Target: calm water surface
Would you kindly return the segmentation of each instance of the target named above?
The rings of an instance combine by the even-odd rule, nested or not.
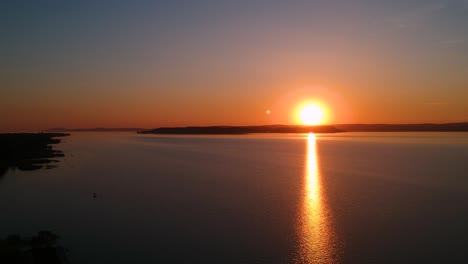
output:
[[[327,135],[178,136],[138,135],[127,133],[75,133],[55,148],[63,150],[66,156],[56,169],[29,172],[11,171],[0,179],[0,236],[16,233],[28,236],[46,228],[62,236],[61,243],[70,250],[69,256],[72,263],[364,263],[464,263],[468,262],[468,157],[468,133],[347,133]]]

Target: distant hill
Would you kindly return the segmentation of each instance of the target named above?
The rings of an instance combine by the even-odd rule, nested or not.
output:
[[[263,133],[308,133],[312,132],[317,133],[332,133],[343,132],[333,126],[309,126],[287,125],[264,125],[262,126],[204,126],[196,127],[198,126],[184,127],[164,127],[148,130],[139,131],[138,133],[145,134],[200,134],[198,135],[207,134],[240,134]]]
[[[48,130],[48,132],[137,132],[141,134],[240,134],[263,133],[326,133],[349,132],[459,132],[468,131],[468,122],[461,122],[457,123],[449,123],[435,124],[431,123],[413,124],[342,124],[314,126],[292,125],[270,125],[248,126],[199,126],[177,127],[162,127],[153,129],[135,128],[76,128],[72,129],[68,128],[53,128]]]
[[[463,122],[459,123],[455,123],[433,124],[429,123],[417,124],[343,124],[331,125],[313,126],[291,125],[273,125],[251,126],[201,126],[179,127],[163,127],[147,130],[138,130],[138,133],[143,134],[221,134],[240,134],[263,133],[326,133],[349,132],[459,132],[468,131],[468,122]]]
[[[76,128],[72,129],[68,128],[52,128],[46,131],[51,132],[132,132],[141,131],[145,129],[143,128]]]
[[[336,128],[344,131],[351,132],[459,132],[468,131],[468,122],[462,122],[460,123],[452,123],[434,124],[430,123],[416,124],[339,124],[335,125]]]

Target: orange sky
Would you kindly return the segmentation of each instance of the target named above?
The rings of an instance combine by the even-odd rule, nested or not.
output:
[[[241,3],[200,1],[186,6],[176,1],[164,4],[150,1],[132,5],[120,3],[111,8],[85,1],[81,3],[52,6],[45,10],[38,5],[17,6],[13,3],[6,5],[2,23],[4,32],[0,46],[0,131],[36,131],[56,127],[78,128],[93,127],[135,127],[150,128],[162,126],[291,124],[296,122],[293,114],[299,104],[305,101],[320,102],[326,109],[325,123],[390,123],[455,122],[468,121],[468,34],[466,30],[468,8],[462,0],[438,5],[413,1],[396,1],[391,5],[384,1],[353,3],[331,3],[327,1],[272,3],[268,5],[255,1]]]

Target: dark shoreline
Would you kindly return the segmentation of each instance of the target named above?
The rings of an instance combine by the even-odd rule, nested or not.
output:
[[[351,132],[468,132],[468,121],[461,123],[456,123],[434,124],[429,123],[421,124],[344,124],[313,126],[289,125],[274,125],[252,126],[200,126],[178,127],[163,127],[147,130],[138,131],[139,134],[156,134],[197,135],[236,135],[260,133],[328,133]]]
[[[335,127],[326,125],[322,126],[308,126],[286,125],[266,125],[262,126],[202,126],[180,127],[164,127],[148,130],[138,131],[139,134],[177,134],[181,135],[185,134],[200,135],[236,135],[260,133],[333,133],[344,132]]]
[[[9,235],[4,239],[0,239],[0,262],[3,263],[30,264],[62,264],[69,263],[67,256],[67,249],[57,244],[59,236],[50,231],[39,231],[36,235],[30,238],[21,237],[19,234],[13,234]]]
[[[49,169],[56,166],[49,163],[58,162],[53,158],[64,157],[64,153],[62,151],[53,149],[51,145],[59,144],[62,140],[57,138],[71,135],[64,133],[7,133],[5,134],[0,134],[0,177],[7,172],[9,168],[17,168],[21,170],[34,170],[44,168]]]
[[[468,132],[468,122],[460,122],[458,123],[444,123],[438,124],[432,123],[410,124],[339,124],[333,125],[337,128],[347,132]]]

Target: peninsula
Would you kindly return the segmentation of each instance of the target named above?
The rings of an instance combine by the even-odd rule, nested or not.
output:
[[[202,134],[211,135],[234,134],[272,133],[331,133],[344,132],[335,127],[326,125],[318,126],[285,125],[263,125],[261,126],[201,126],[179,127],[164,127],[148,130],[139,131],[140,134],[193,134],[204,135]]]
[[[60,133],[8,133],[6,134],[0,134],[0,144],[2,147],[0,150],[0,176],[6,173],[9,168],[17,168],[21,170],[32,170],[39,169],[44,167],[49,168],[53,168],[53,165],[45,165],[57,161],[52,158],[65,156],[62,151],[53,149],[51,145],[60,143],[62,141],[57,138],[67,136],[70,134]]]
[[[431,123],[407,124],[338,124],[334,126],[339,129],[348,132],[468,132],[468,122],[459,122],[457,123],[443,123],[439,124]]]
[[[315,126],[293,125],[271,125],[249,126],[198,126],[176,127],[163,127],[147,130],[141,130],[137,133],[144,134],[183,134],[204,135],[241,134],[266,133],[327,133],[350,132],[468,132],[468,122],[461,122],[457,123],[451,123],[435,124],[431,123],[411,124],[346,124],[324,125]]]

